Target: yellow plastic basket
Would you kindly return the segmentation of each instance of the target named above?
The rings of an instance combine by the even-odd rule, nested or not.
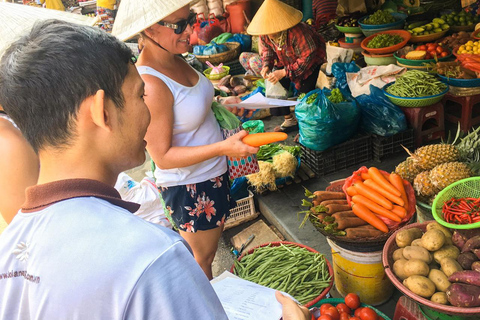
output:
[[[442,225],[448,228],[457,229],[472,229],[480,227],[480,222],[469,224],[454,224],[446,222],[443,215],[442,210],[444,203],[452,198],[462,198],[467,197],[476,198],[480,198],[480,177],[473,177],[458,181],[450,185],[446,188],[441,191],[436,197],[433,203],[432,208],[432,213],[435,220]]]

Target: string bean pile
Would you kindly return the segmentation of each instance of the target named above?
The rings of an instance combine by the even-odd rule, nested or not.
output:
[[[255,249],[253,253],[245,255],[240,261],[235,261],[234,273],[242,278],[273,289],[282,291],[290,294],[302,304],[305,304],[318,296],[323,290],[329,286],[331,278],[326,260],[322,254],[311,252],[304,248],[292,245],[286,245],[282,244],[279,246],[266,246]]]
[[[415,98],[436,95],[442,93],[448,87],[443,83],[435,78],[436,77],[426,72],[415,70],[409,70],[401,76],[396,79],[395,83],[387,88],[386,92],[399,97],[404,97]]]

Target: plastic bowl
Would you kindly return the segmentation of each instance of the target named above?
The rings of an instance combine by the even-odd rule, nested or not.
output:
[[[431,42],[443,37],[450,29],[447,29],[437,33],[425,35],[418,36],[414,36],[412,35],[409,41],[409,42],[414,43],[427,42]]]
[[[413,60],[402,58],[397,55],[395,52],[394,56],[397,61],[403,65],[408,66],[424,66],[425,63],[429,64],[430,63],[434,63],[438,62],[434,59]],[[437,59],[439,61],[445,61],[449,59],[453,56],[451,50],[449,55],[445,57]]]
[[[319,308],[324,304],[331,304],[332,306],[336,306],[341,303],[345,303],[345,300],[340,298],[330,298],[328,299],[324,299],[320,301],[314,305],[312,306],[315,307]],[[379,310],[372,306],[364,303],[361,303],[360,307],[368,307],[375,311],[379,316],[386,320],[390,320],[391,319]]]
[[[469,224],[455,224],[449,223],[445,221],[442,212],[442,208],[445,202],[449,200],[454,197],[461,197],[459,198],[467,197],[480,198],[480,177],[473,177],[458,181],[450,185],[444,189],[436,196],[432,206],[432,213],[435,220],[442,225],[448,228],[457,229],[469,229],[480,228],[480,222]]]
[[[392,53],[388,54],[378,55],[370,54],[369,52],[363,51],[362,53],[364,57],[365,63],[370,66],[371,65],[384,65],[395,64],[396,62],[395,58],[394,58]]]
[[[388,24],[376,25],[371,25],[362,23],[362,20],[363,21],[368,18],[368,16],[362,17],[358,22],[360,26],[361,30],[364,34],[364,35],[368,37],[369,36],[379,32],[398,29],[403,29],[407,15],[400,13],[393,13],[391,14],[395,17],[396,21]]]
[[[396,233],[402,230],[416,227],[421,229],[422,231],[426,231],[426,227],[431,221],[420,223],[415,223],[407,225],[397,231],[389,237],[383,249],[382,260],[385,271],[386,274],[396,288],[402,292],[405,295],[416,302],[427,307],[445,314],[463,316],[475,316],[480,314],[480,307],[469,308],[457,307],[449,305],[443,305],[434,303],[428,299],[418,296],[412,292],[403,285],[401,280],[396,277],[392,270],[394,261],[393,258],[393,253],[398,247],[395,240]]]
[[[393,53],[406,45],[411,36],[410,32],[403,30],[390,30],[388,31],[380,32],[370,36],[364,39],[361,44],[362,49],[363,49],[371,54],[382,54]],[[395,45],[383,48],[368,48],[367,45],[373,38],[380,34],[400,35],[403,39],[402,42]]]
[[[362,34],[362,31],[360,27],[347,27],[335,25],[338,30],[343,33],[360,34]]]
[[[312,307],[315,304],[325,297],[332,287],[334,282],[334,272],[332,267],[329,261],[324,257],[325,261],[327,264],[329,272],[331,279],[330,283],[328,287],[323,289],[317,297],[313,300],[303,305],[308,308]],[[275,246],[281,246],[279,245],[284,244],[294,245],[305,249],[311,252],[317,253],[321,254],[319,252],[307,246],[297,243],[285,241],[281,241],[279,242],[272,242],[263,244],[255,247],[251,249],[247,252],[242,254],[237,260],[240,261],[244,256],[252,253],[256,248],[268,246],[268,245]],[[229,271],[234,274],[234,263]]]
[[[475,79],[461,79],[449,78],[442,75],[439,75],[442,81],[447,84],[453,86],[458,87],[469,88],[476,87],[480,87],[480,80],[479,78]]]
[[[355,49],[360,48],[361,44],[359,43],[349,43],[345,42],[345,38],[340,38],[338,41],[339,45],[341,48],[350,49]]]
[[[478,29],[474,31],[471,35],[471,37],[477,40],[480,40],[480,29]]]
[[[446,89],[442,92],[436,95],[421,97],[416,98],[402,97],[396,96],[391,94],[386,91],[388,87],[395,83],[394,82],[384,86],[383,90],[385,95],[389,98],[392,103],[398,106],[405,107],[412,107],[412,108],[428,106],[439,102],[448,91],[449,89],[448,84]]]
[[[229,74],[230,68],[229,66],[222,66],[223,70],[225,70],[221,73],[217,74],[211,74],[212,68],[209,68],[203,71],[203,73],[208,79],[213,80],[217,80],[221,79],[227,75]]]

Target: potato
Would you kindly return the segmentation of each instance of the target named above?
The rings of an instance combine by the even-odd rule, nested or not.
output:
[[[429,272],[429,268],[427,264],[424,261],[416,259],[411,259],[406,262],[404,266],[404,273],[409,277],[413,275],[417,275],[428,276]]]
[[[443,271],[435,269],[431,269],[429,273],[428,278],[434,283],[437,290],[437,291],[446,292],[451,283],[448,279],[448,278]]]
[[[450,238],[451,241],[452,235],[452,234],[448,229],[437,222],[435,222],[437,221],[429,223],[426,227],[427,232],[428,231],[432,229],[436,229],[442,231],[443,234],[444,232],[445,239]]]
[[[442,292],[436,292],[435,295],[434,293],[430,299],[432,302],[445,305],[448,304],[448,301],[446,293]]]
[[[435,284],[429,279],[423,276],[415,275],[409,277],[403,281],[403,285],[405,286],[414,293],[422,297],[426,298],[430,298],[435,292]]]
[[[432,262],[432,256],[428,250],[422,247],[416,246],[408,246],[404,248],[403,249],[403,255],[406,260],[415,259],[421,260],[428,264]]]
[[[394,261],[396,261],[405,257],[403,255],[403,250],[405,249],[401,248],[398,248],[400,249],[395,250],[393,253],[392,257]]]
[[[421,237],[422,235],[422,230],[418,228],[412,228],[408,229],[403,229],[396,233],[396,238],[395,236],[397,247],[402,248],[408,246],[412,243],[412,241]]]
[[[438,263],[444,258],[448,257],[452,258],[456,260],[458,257],[460,253],[460,251],[456,246],[452,245],[444,245],[443,247],[433,253],[433,257],[436,262]]]
[[[459,263],[454,259],[452,258],[446,257],[448,258],[445,258],[440,261],[441,269],[445,274],[448,277],[454,273],[454,272],[461,271],[463,270]]]
[[[430,251],[435,251],[439,249],[444,245],[445,241],[445,237],[442,231],[435,229],[431,229],[426,232],[423,235],[421,239],[422,239],[422,243],[421,243],[424,248]]]
[[[414,239],[416,240],[412,241],[411,246],[422,246],[421,243],[421,239]]]
[[[405,274],[404,269],[405,263],[409,260],[403,259],[398,259],[400,260],[396,260],[393,265],[393,271],[396,276],[400,279],[403,280],[407,278],[408,276]]]

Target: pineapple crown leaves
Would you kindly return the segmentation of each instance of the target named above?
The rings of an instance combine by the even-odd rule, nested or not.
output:
[[[461,141],[454,146],[459,150],[460,154],[462,160],[466,162],[471,163],[480,162],[480,126],[475,129],[459,140]]]

